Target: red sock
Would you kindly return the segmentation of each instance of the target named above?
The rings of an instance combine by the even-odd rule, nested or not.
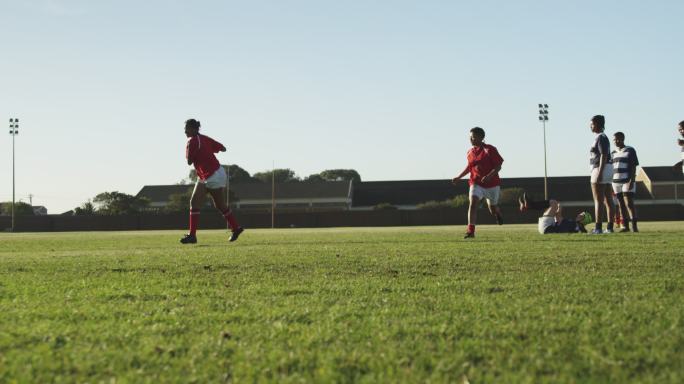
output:
[[[191,209],[190,211],[189,230],[189,234],[194,236],[196,233],[197,228],[199,221],[199,219],[200,211]]]
[[[226,210],[228,211],[223,212],[223,215],[227,222],[227,223],[231,230],[236,230],[239,226],[235,218],[230,209]]]
[[[475,233],[475,225],[471,224],[469,224],[467,228],[468,233]]]

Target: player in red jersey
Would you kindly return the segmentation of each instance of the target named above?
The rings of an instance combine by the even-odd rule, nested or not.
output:
[[[495,147],[484,143],[485,131],[479,127],[475,127],[470,130],[470,141],[473,147],[467,152],[467,165],[461,174],[454,178],[452,181],[456,185],[462,177],[470,173],[469,183],[470,187],[469,193],[468,228],[464,238],[473,238],[475,234],[475,228],[477,216],[477,208],[480,201],[484,198],[487,200],[489,211],[495,216],[496,222],[500,225],[504,223],[498,206],[498,202],[500,193],[500,179],[498,174],[504,161]]]
[[[225,189],[227,178],[225,170],[219,163],[214,154],[220,152],[225,152],[226,148],[220,143],[207,136],[199,134],[200,122],[194,119],[190,119],[185,122],[185,133],[188,138],[186,149],[186,158],[189,166],[193,164],[197,174],[197,181],[192,194],[190,208],[189,233],[179,241],[184,244],[197,243],[196,232],[199,220],[200,208],[208,191],[211,196],[215,206],[223,215],[232,231],[230,242],[237,240],[244,229],[239,226],[225,200]]]

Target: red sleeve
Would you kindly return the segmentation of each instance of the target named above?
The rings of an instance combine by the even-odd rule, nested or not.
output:
[[[491,146],[490,155],[494,166],[497,167],[501,166],[504,161],[504,160],[499,153],[497,149],[493,146]]]
[[[214,153],[218,153],[218,152],[226,150],[226,149],[222,144],[217,141],[212,139],[212,148]]]

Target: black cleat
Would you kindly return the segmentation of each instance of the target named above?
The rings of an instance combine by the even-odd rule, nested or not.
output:
[[[466,232],[464,236],[464,239],[473,238],[475,237],[475,233],[473,232]]]
[[[236,230],[232,231],[231,237],[230,237],[229,241],[232,242],[236,241],[240,235],[244,230],[244,228],[242,227],[238,227]]]
[[[630,229],[625,227],[626,228],[623,228],[619,231],[617,232],[622,233],[630,232]]]
[[[503,219],[501,215],[500,214],[496,214],[495,216],[496,220],[496,223],[499,225],[503,225]]]
[[[181,237],[180,242],[183,244],[193,244],[197,243],[197,239],[195,235],[187,234],[182,238]]]

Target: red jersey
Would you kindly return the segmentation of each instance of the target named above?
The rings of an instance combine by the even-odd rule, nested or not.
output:
[[[467,154],[468,167],[470,174],[469,185],[476,184],[484,188],[491,188],[500,185],[500,179],[497,173],[488,178],[486,182],[481,181],[482,176],[486,175],[494,169],[502,165],[503,159],[500,155],[495,147],[484,143],[482,146],[476,147],[472,147]]]
[[[213,174],[220,166],[220,165],[214,154],[220,151],[224,151],[226,148],[220,143],[205,135],[198,134],[188,139],[186,147],[186,159],[192,162],[196,170],[198,178],[204,181]]]

